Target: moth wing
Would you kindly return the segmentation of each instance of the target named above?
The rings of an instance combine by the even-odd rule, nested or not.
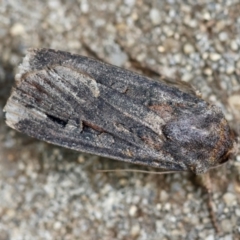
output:
[[[168,118],[168,112],[161,112],[161,108],[155,108],[151,106],[161,106],[162,101],[158,93],[162,93],[161,88],[168,90],[166,85],[146,78],[137,74],[89,58],[58,51],[41,49],[30,51],[24,60],[19,73],[16,77],[17,84],[5,107],[7,124],[17,130],[39,139],[58,145],[79,151],[87,152],[128,162],[175,170],[187,170],[183,162],[177,163],[168,153],[161,151],[165,138],[162,132],[162,127],[165,123],[164,118]],[[183,93],[179,92],[179,99]]]

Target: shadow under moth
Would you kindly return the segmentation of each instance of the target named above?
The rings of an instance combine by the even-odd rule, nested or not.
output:
[[[19,72],[16,76],[16,84],[5,107],[6,117],[6,123],[11,127],[30,136],[58,145],[79,151],[86,152],[132,163],[145,165],[175,171],[191,171],[197,174],[204,173],[210,169],[220,165],[228,160],[234,144],[234,139],[227,122],[219,108],[201,99],[194,89],[182,82],[175,82],[165,77],[161,77],[158,81],[121,68],[86,57],[65,52],[48,49],[33,49],[28,52],[19,68]]]

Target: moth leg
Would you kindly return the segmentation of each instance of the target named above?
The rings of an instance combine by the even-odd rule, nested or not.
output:
[[[218,223],[215,212],[214,211],[213,205],[212,192],[212,185],[210,176],[209,172],[208,172],[203,175],[202,176],[202,180],[203,186],[207,192],[208,196],[208,207],[210,215],[211,220],[214,227],[217,233],[218,234],[220,235],[222,231],[221,230]]]

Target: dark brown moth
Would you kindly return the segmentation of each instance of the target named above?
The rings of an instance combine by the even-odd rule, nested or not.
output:
[[[10,127],[36,138],[64,147],[128,162],[177,171],[191,171],[197,174],[202,173],[227,161],[234,145],[234,139],[227,122],[219,108],[206,102],[198,96],[192,88],[181,83],[177,83],[163,77],[157,81],[127,70],[86,57],[65,52],[48,49],[34,49],[29,51],[22,64],[19,72],[16,76],[16,84],[5,107],[6,115],[6,122]]]

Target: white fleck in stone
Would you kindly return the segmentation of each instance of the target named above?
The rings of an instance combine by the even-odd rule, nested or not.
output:
[[[235,199],[236,201],[236,196],[232,193],[228,192],[224,194],[223,199],[227,206],[231,206],[234,205]]]
[[[60,229],[62,227],[62,223],[58,221],[56,223],[55,221],[53,228],[56,230]]]
[[[236,209],[235,212],[235,213],[239,218],[240,216],[240,209]]]
[[[176,63],[181,63],[182,58],[181,54],[178,53],[174,55],[174,59]]]
[[[131,17],[133,21],[137,21],[139,18],[138,14],[135,12],[134,11],[131,15]]]
[[[237,51],[238,49],[238,45],[236,41],[234,40],[232,40],[230,44],[230,46],[233,51]]]
[[[95,213],[95,218],[99,220],[102,219],[102,212],[100,211],[95,211],[94,215]]]
[[[157,220],[155,223],[156,228],[156,232],[158,233],[162,233],[167,229],[165,229],[162,221],[161,220]]]
[[[166,36],[170,37],[174,35],[174,31],[166,25],[164,26],[163,27],[163,31],[166,35]]]
[[[77,161],[80,163],[84,163],[85,161],[85,157],[84,159],[83,155],[79,155]]]
[[[225,213],[229,213],[229,212],[228,208],[224,208],[223,211]]]
[[[159,25],[161,22],[161,17],[160,13],[158,9],[153,8],[153,9],[150,10],[150,18],[151,20],[154,25]]]
[[[169,12],[169,16],[172,18],[174,18],[176,15],[176,11],[173,9],[172,8]]]
[[[203,16],[203,19],[208,21],[209,20],[211,19],[211,16],[209,12],[204,12],[202,18]]]
[[[126,62],[127,58],[128,58],[126,53],[121,51],[115,51],[117,52],[113,52],[109,55],[110,61],[111,63],[118,66],[121,66]]]
[[[217,53],[212,52],[212,53],[209,54],[209,58],[213,61],[218,61],[221,57],[221,55]]]
[[[191,70],[192,72],[192,65],[187,65],[186,68],[186,70],[190,72]]]
[[[226,67],[226,72],[228,75],[232,75],[230,74],[234,73],[235,69],[235,67],[231,65],[230,65]]]
[[[198,22],[194,19],[191,19],[188,24],[191,28],[196,28],[198,26]]]
[[[132,205],[129,210],[129,215],[132,216],[132,217],[136,215],[138,209],[137,208],[135,205]]]
[[[169,219],[171,222],[176,222],[176,217],[172,216],[170,216]]]
[[[214,238],[215,240],[214,235],[210,235],[206,237],[205,240],[214,240]]]
[[[197,25],[198,24],[196,20],[191,18],[191,16],[190,15],[186,15],[184,18],[184,23],[188,26],[192,28],[195,28]]]
[[[51,0],[53,1],[47,1],[48,6],[52,9],[57,9],[61,6],[60,5],[59,1],[55,0]]]
[[[237,69],[240,69],[240,59],[236,64]]]
[[[233,238],[232,234],[227,234],[229,235],[225,235],[224,238],[221,239],[225,240],[233,240]]]
[[[205,51],[202,55],[202,57],[205,61],[209,56],[210,55],[206,52]]]
[[[166,203],[164,206],[164,209],[168,211],[171,209],[171,204],[170,203]]]
[[[211,68],[205,68],[204,70],[204,74],[208,76],[211,76],[212,74],[213,73]]]
[[[191,44],[187,43],[185,44],[183,49],[185,54],[190,54],[194,52],[194,48]]]
[[[175,40],[179,40],[180,38],[180,37],[179,33],[175,32],[174,34],[174,38]]]
[[[216,96],[215,95],[211,95],[209,98],[210,101],[212,102],[216,102],[217,100]]]
[[[156,206],[157,210],[161,210],[162,208],[162,206],[159,202]]]
[[[225,116],[226,120],[230,122],[231,121],[233,120],[233,115],[231,114],[227,114],[226,112]]]
[[[224,42],[228,40],[228,34],[225,32],[221,32],[219,35],[219,37],[220,41]]]
[[[237,111],[239,115],[240,113],[240,95],[236,94],[235,95],[231,95],[228,99],[228,102],[230,106],[233,110],[234,112],[235,110],[237,115]],[[239,160],[240,162],[240,159]]]
[[[228,98],[228,102],[233,114],[236,116],[240,116],[240,95],[236,94],[233,95]],[[240,163],[240,155],[237,156],[237,161],[239,161]]]
[[[140,232],[140,228],[139,224],[135,224],[137,225],[133,225],[131,229],[131,236],[134,237],[138,236]]]
[[[135,5],[135,0],[124,0],[124,3],[129,6],[131,6],[131,7]]]
[[[10,34],[13,36],[20,36],[24,34],[25,33],[25,29],[23,25],[19,23],[15,23],[11,28],[10,30]]]
[[[191,79],[192,81],[193,75],[190,73],[189,72],[185,73],[182,77],[182,81],[189,82]]]
[[[165,48],[162,46],[158,46],[157,50],[159,51],[157,52],[161,52],[159,53],[165,52]]]
[[[82,13],[88,13],[89,11],[89,6],[87,1],[86,0],[82,0],[81,2],[81,6],[80,6]]]

